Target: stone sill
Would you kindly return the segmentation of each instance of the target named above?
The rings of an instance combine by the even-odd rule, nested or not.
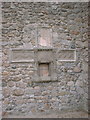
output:
[[[75,62],[77,60],[56,60],[59,62]]]
[[[11,61],[11,63],[31,63],[36,61],[33,60],[19,60],[21,61],[17,60],[19,61]]]
[[[45,82],[53,82],[58,81],[57,76],[53,76],[43,77],[38,76],[36,77],[35,77],[33,82],[42,82],[40,83]]]

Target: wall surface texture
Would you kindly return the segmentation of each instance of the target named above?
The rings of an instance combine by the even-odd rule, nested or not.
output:
[[[13,114],[15,115],[22,114],[22,115],[35,113],[38,112],[61,111],[70,110],[83,110],[87,111],[88,87],[88,39],[87,32],[88,22],[87,24],[88,18],[88,3],[66,3],[60,2],[62,3],[35,2],[37,3],[29,2],[12,2],[14,3],[6,2],[2,2],[2,54],[3,58],[2,63],[2,77],[3,99],[3,115],[8,114]],[[38,73],[39,69],[39,63],[50,63],[50,70],[51,72],[49,77],[45,77],[41,78]],[[48,45],[43,47],[39,45],[39,40],[46,39],[52,43],[48,42]],[[43,42],[42,44],[47,44]]]

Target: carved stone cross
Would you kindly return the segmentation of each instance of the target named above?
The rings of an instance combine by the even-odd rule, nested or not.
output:
[[[30,62],[34,61],[35,53],[34,55],[35,51],[34,53],[35,49],[33,49],[27,48],[29,49],[25,48],[19,48],[17,49],[11,49],[10,52],[10,62],[18,62],[16,63],[21,62]],[[67,61],[65,62],[70,61],[76,61],[76,50],[72,49],[67,49],[69,50],[65,49],[58,49],[54,52],[56,53],[54,54],[56,60],[59,61]],[[48,60],[49,58],[49,54],[48,57],[44,58]],[[53,53],[51,57],[50,55],[50,59],[53,55]],[[42,51],[42,55],[43,57],[43,53]],[[48,50],[47,52],[49,52]],[[41,54],[41,51],[40,52]],[[39,52],[38,53],[39,55]]]

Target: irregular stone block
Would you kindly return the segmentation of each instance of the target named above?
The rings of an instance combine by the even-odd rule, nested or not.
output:
[[[4,105],[6,105],[10,104],[10,102],[8,98],[6,98],[3,102]]]
[[[24,90],[20,89],[16,89],[13,91],[13,95],[18,96],[22,96],[24,94]]]
[[[16,82],[21,80],[21,78],[17,77],[13,77],[15,78],[11,78],[11,80]]]
[[[77,66],[75,68],[74,66],[73,72],[79,73],[80,71],[81,73],[81,68]]]
[[[3,88],[3,93],[4,97],[9,97],[10,96],[10,92],[9,88]]]
[[[74,86],[74,83],[75,82],[71,81],[66,84],[69,86]]]
[[[70,93],[66,91],[61,91],[60,93],[59,91],[59,96],[69,95],[68,94]]]
[[[9,81],[8,84],[9,87],[12,87],[16,84],[12,81]]]
[[[16,87],[19,87],[25,89],[27,85],[26,83],[21,82],[17,82],[16,85]]]
[[[77,80],[75,85],[78,86],[83,86],[83,81]]]
[[[4,76],[7,76],[11,74],[7,71],[5,71],[1,74]]]

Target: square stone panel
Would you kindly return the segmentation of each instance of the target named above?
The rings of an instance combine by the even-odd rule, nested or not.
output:
[[[38,51],[38,61],[41,62],[49,62],[53,61],[53,52],[50,50],[51,51],[47,50],[42,50]]]

